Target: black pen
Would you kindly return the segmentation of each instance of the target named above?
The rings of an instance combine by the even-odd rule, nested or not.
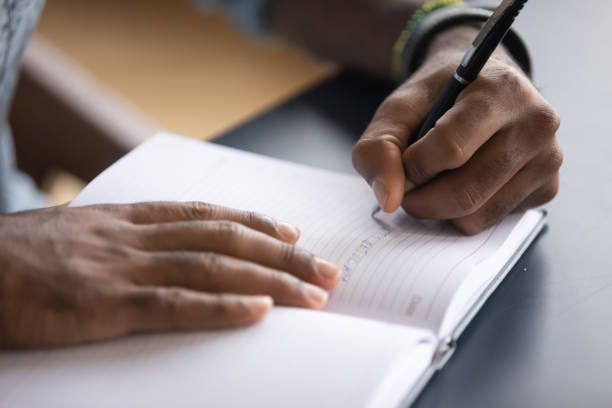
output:
[[[431,110],[423,123],[417,136],[411,142],[416,142],[432,129],[438,120],[453,106],[458,95],[472,82],[477,78],[480,72],[494,51],[502,41],[510,29],[512,24],[528,0],[503,0],[482,29],[466,53],[455,73],[444,89],[441,95]]]

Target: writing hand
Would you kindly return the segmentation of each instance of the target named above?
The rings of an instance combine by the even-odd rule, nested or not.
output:
[[[418,218],[450,220],[467,235],[477,233],[498,222],[510,212],[535,207],[551,200],[557,194],[562,154],[555,134],[559,127],[559,116],[527,78],[503,52],[497,52],[484,68],[480,76],[459,95],[455,104],[421,140],[408,147],[409,139],[417,130],[460,61],[463,54],[457,51],[465,50],[474,33],[468,26],[448,31],[431,46],[425,65],[383,102],[353,151],[353,165],[372,187],[379,203],[385,211],[392,212],[401,205],[407,213]]]
[[[280,304],[319,309],[326,303],[327,291],[339,281],[339,268],[293,245],[299,239],[299,231],[294,227],[257,214],[199,203],[143,203],[128,205],[102,205],[74,208],[64,206],[0,216],[0,347],[32,347],[65,345],[110,338],[134,332],[218,328],[253,324],[264,317],[274,302]]]

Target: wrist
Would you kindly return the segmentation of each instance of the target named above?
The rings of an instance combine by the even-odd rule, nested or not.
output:
[[[429,65],[430,62],[435,62],[436,64],[440,61],[452,61],[458,64],[480,31],[474,26],[464,25],[449,28],[441,32],[434,37],[427,48],[423,65]],[[491,57],[507,65],[522,71],[521,67],[514,59],[504,45],[500,45],[494,52]]]
[[[401,55],[401,65],[393,65],[400,67],[398,80],[404,80],[410,77],[421,68],[428,56],[436,56],[444,53],[439,51],[459,53],[463,56],[476,36],[477,29],[469,26],[475,27],[490,19],[491,11],[482,8],[465,7],[442,7],[427,13],[410,32],[407,40],[396,51],[401,49],[401,53],[395,51],[394,56]],[[494,54],[494,60],[499,58],[507,65],[520,66],[528,78],[531,74],[531,62],[526,45],[518,33],[511,29],[504,38],[502,43],[506,50],[502,48]],[[431,43],[435,40],[436,44],[432,47]],[[508,57],[509,53],[513,58]]]
[[[391,75],[398,83],[403,81],[407,77],[406,72],[409,68],[408,65],[410,61],[406,61],[405,53],[408,47],[410,50],[409,55],[415,53],[414,43],[411,48],[409,46],[412,42],[413,33],[421,24],[423,20],[427,18],[428,14],[433,13],[443,8],[459,6],[463,5],[463,0],[429,0],[413,13],[411,17],[405,25],[399,36],[395,42],[392,49],[391,68]],[[421,57],[424,59],[424,55]]]

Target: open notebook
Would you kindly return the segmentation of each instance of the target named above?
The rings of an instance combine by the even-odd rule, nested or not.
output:
[[[299,245],[343,266],[342,280],[332,292],[325,312],[276,307],[262,323],[249,328],[210,332],[136,336],[107,343],[53,351],[0,353],[0,406],[40,407],[49,405],[66,407],[127,405],[133,407],[175,406],[262,406],[323,407],[394,406],[411,403],[436,369],[440,369],[451,355],[457,337],[544,225],[544,214],[538,210],[510,216],[498,225],[476,236],[465,237],[446,223],[415,221],[400,211],[391,215],[379,212],[369,187],[358,177],[311,168],[167,134],[159,134],[117,162],[86,187],[72,205],[169,200],[188,201],[197,200],[265,213],[299,226],[303,232]]]

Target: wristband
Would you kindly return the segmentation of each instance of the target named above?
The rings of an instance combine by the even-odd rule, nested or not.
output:
[[[409,77],[422,65],[429,45],[435,35],[451,27],[459,25],[479,25],[487,21],[493,12],[481,8],[461,7],[443,7],[426,14],[411,32],[408,39],[405,43],[401,55],[402,67],[401,76],[396,76],[403,81]],[[531,78],[531,60],[526,45],[516,31],[511,29],[502,42],[510,54],[527,75]]]
[[[403,81],[405,76],[406,68],[404,64],[404,60],[403,55],[406,45],[410,38],[412,33],[425,17],[430,13],[444,7],[464,5],[462,0],[435,0],[433,1],[428,1],[421,7],[415,11],[398,38],[392,49],[392,78],[399,82]]]

